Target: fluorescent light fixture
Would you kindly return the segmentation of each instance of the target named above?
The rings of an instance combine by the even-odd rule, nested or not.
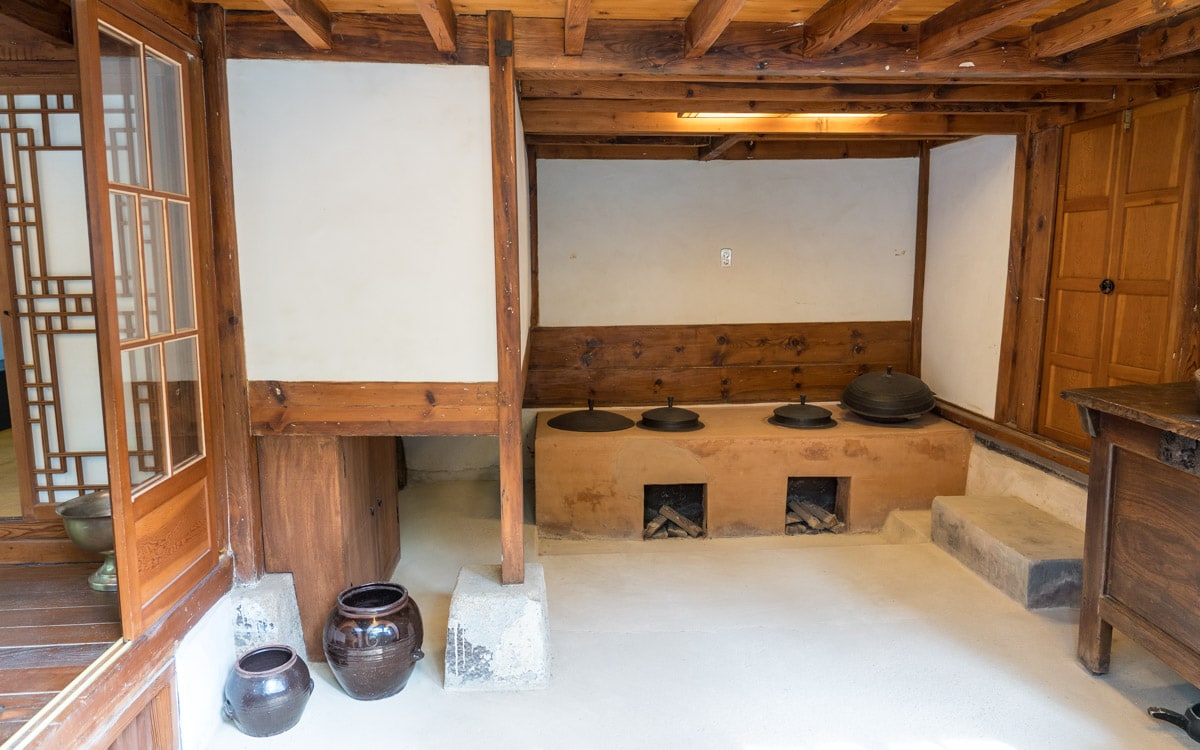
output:
[[[876,113],[729,113],[705,112],[679,112],[676,117],[683,119],[796,119],[804,120],[821,119],[832,119],[856,121],[867,121],[881,118],[887,115]]]

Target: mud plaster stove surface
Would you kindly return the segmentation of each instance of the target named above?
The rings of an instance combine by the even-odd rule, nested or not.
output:
[[[838,423],[834,428],[811,430],[789,429],[768,423],[775,405],[691,407],[706,427],[694,432],[657,432],[636,428],[604,433],[567,432],[549,427],[546,420],[562,412],[543,412],[537,419],[535,441],[537,531],[542,537],[574,539],[641,539],[644,522],[645,485],[705,484],[705,527],[709,537],[784,534],[788,478],[793,477],[834,477],[838,479],[837,512],[851,532],[878,530],[893,509],[927,509],[936,495],[963,495],[973,437],[971,431],[931,415],[897,425],[872,424],[836,406],[828,405]],[[614,409],[636,421],[643,409]]]

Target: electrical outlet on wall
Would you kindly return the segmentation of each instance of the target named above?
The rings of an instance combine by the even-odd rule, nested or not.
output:
[[[732,266],[732,248],[722,248],[720,251],[720,266],[723,268],[727,268]]]

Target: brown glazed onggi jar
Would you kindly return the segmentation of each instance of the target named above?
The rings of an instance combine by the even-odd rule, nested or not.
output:
[[[418,661],[422,658],[423,626],[419,609],[403,586],[388,582],[375,582],[349,588],[339,594],[336,606],[327,619],[323,633],[323,645],[327,661],[336,679],[348,695],[359,700],[376,700],[394,695],[404,688]]]

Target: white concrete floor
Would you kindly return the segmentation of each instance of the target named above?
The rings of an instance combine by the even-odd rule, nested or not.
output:
[[[544,543],[539,555],[532,526],[527,526],[528,560],[545,566],[554,661],[550,688],[522,693],[448,693],[442,689],[445,631],[450,595],[460,566],[498,562],[498,488],[494,482],[438,482],[402,491],[402,561],[393,578],[407,587],[423,612],[426,656],[403,693],[379,702],[357,702],[343,695],[323,663],[314,665],[317,687],[299,726],[274,738],[248,739],[227,723],[217,733],[212,748],[603,748],[725,748],[741,750],[1148,750],[1196,746],[1179,729],[1148,718],[1147,705],[1182,708],[1200,700],[1200,692],[1118,632],[1109,675],[1093,677],[1074,658],[1076,610],[1025,611],[929,542],[891,543],[881,535],[618,543]]]

